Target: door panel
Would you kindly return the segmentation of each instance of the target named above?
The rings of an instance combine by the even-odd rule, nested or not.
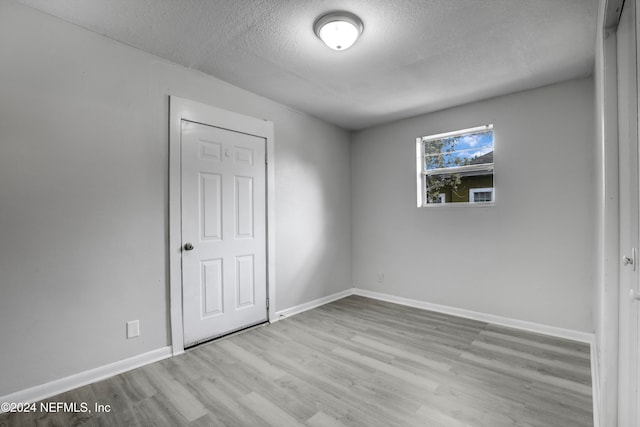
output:
[[[208,317],[223,313],[223,266],[223,259],[214,259],[216,260],[201,261],[202,273],[201,283],[203,287],[202,291],[203,299],[203,304],[202,317]]]
[[[253,201],[254,197],[253,184],[253,178],[249,177],[241,177],[235,176],[236,226],[236,239],[252,239],[254,235]]]
[[[185,347],[267,320],[266,295],[266,214],[265,140],[255,136],[182,120],[182,236],[184,245],[192,244],[194,249],[182,251],[183,321]]]
[[[255,279],[254,256],[251,255],[236,257],[236,278],[237,300],[236,308],[250,307],[255,305]]]
[[[222,240],[222,176],[219,174],[200,173],[200,188],[202,188],[201,201],[201,210],[200,217],[202,222],[201,227],[202,235],[201,240]]]

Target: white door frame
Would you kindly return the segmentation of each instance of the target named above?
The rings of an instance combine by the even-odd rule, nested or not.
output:
[[[638,426],[637,390],[638,380],[638,303],[630,298],[629,291],[637,292],[639,275],[636,256],[639,240],[638,224],[639,218],[638,201],[639,197],[638,118],[638,71],[636,61],[637,54],[636,25],[636,0],[625,1],[616,34],[617,46],[618,110],[619,173],[620,213],[619,227],[620,255],[631,260],[623,263],[621,257],[619,261],[620,270],[619,275],[620,284],[619,297],[619,333],[618,424],[622,426]]]
[[[619,172],[620,221],[619,226],[620,255],[627,257],[633,262],[623,264],[619,257],[619,303],[618,314],[619,318],[618,333],[618,426],[640,426],[640,412],[638,408],[638,386],[640,382],[639,355],[638,302],[631,299],[629,292],[637,293],[639,284],[637,260],[639,212],[638,208],[639,173],[638,129],[640,108],[639,85],[639,71],[636,59],[640,56],[638,37],[638,0],[626,0],[616,30],[616,49],[618,73],[617,85],[618,105],[618,141],[620,153]]]
[[[266,182],[267,192],[266,197],[267,261],[267,297],[269,302],[268,315],[269,321],[276,318],[275,309],[275,241],[274,237],[275,211],[274,137],[273,123],[268,121],[246,116],[175,96],[170,96],[169,153],[169,276],[170,310],[172,352],[174,356],[184,352],[182,304],[182,248],[181,225],[181,120],[187,120],[265,138],[266,142]]]

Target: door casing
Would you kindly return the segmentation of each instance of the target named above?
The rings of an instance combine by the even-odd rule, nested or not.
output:
[[[184,352],[183,320],[182,311],[182,266],[181,198],[181,121],[186,120],[256,136],[266,139],[266,185],[267,189],[266,202],[267,272],[268,319],[271,321],[276,318],[275,307],[275,241],[274,237],[275,207],[274,139],[272,122],[251,117],[175,96],[170,96],[169,151],[169,271],[170,315],[172,350],[174,356]]]

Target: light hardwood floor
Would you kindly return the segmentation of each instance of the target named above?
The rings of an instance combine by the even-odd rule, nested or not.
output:
[[[351,296],[270,325],[263,326],[194,348],[183,355],[152,364],[60,395],[48,400],[94,404],[111,405],[111,413],[3,414],[0,418],[0,426],[73,425],[128,426],[336,426],[535,426],[548,427],[593,426],[589,349],[588,345],[355,296]]]

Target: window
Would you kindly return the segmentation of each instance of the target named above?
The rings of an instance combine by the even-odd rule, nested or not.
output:
[[[465,204],[491,204],[495,201],[494,182],[494,143],[493,124],[417,138],[416,144],[417,164],[418,207],[434,205]]]
[[[493,202],[493,198],[494,190],[493,188],[474,188],[469,190],[469,203],[478,203]]]

